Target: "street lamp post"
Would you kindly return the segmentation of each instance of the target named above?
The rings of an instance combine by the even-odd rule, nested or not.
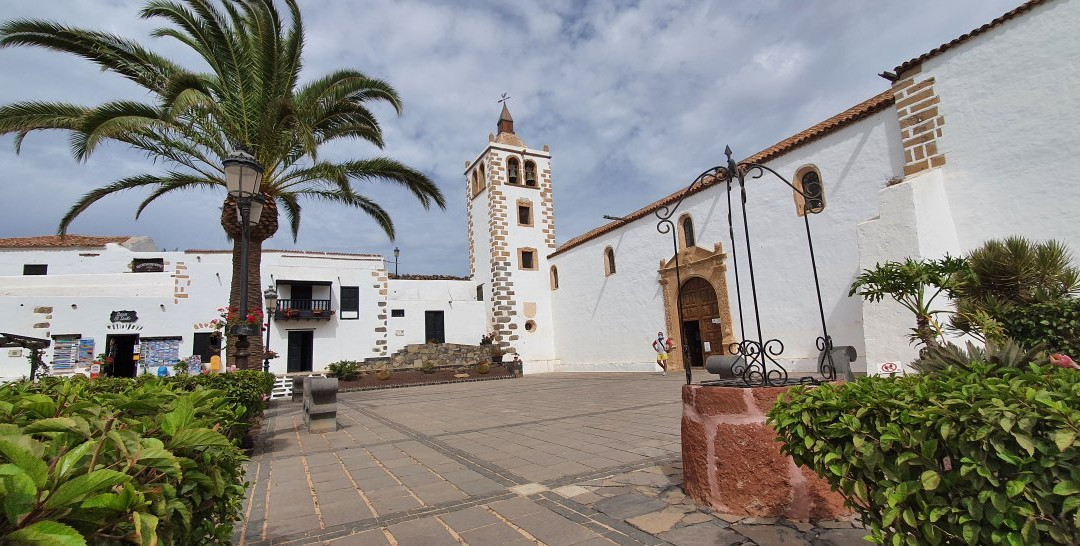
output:
[[[252,155],[241,147],[230,154],[223,162],[226,184],[229,195],[235,199],[241,231],[241,251],[239,308],[238,313],[244,323],[235,325],[231,328],[230,334],[237,336],[236,345],[236,369],[249,369],[249,346],[248,335],[258,335],[258,330],[246,322],[248,307],[248,249],[251,225],[257,225],[261,217],[264,201],[259,194],[263,168]]]
[[[267,312],[266,339],[264,350],[264,357],[263,372],[269,372],[270,362],[269,352],[270,346],[270,330],[273,316],[276,312],[277,308],[278,294],[274,286],[270,285],[264,292],[264,298]]]
[[[398,274],[398,266],[400,253],[400,249],[398,247],[394,247],[393,254],[395,258],[394,262],[393,262],[395,266],[395,276],[399,275]]]

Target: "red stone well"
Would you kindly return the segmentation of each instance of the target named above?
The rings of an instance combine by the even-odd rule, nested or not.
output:
[[[782,517],[799,521],[811,521],[842,518],[851,515],[839,493],[831,491],[828,483],[810,470],[799,466],[788,456],[781,453],[774,429],[766,423],[765,415],[780,395],[789,387],[748,388],[683,385],[682,390],[683,409],[682,424],[682,455],[686,495],[720,512],[761,517]]]

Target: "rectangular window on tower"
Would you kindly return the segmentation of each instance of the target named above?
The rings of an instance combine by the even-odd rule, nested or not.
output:
[[[537,258],[536,249],[530,248],[522,248],[518,250],[519,264],[519,270],[537,270]]]
[[[519,200],[517,205],[518,209],[518,226],[531,227],[534,225],[533,220],[533,216],[532,203],[527,200]]]
[[[359,287],[353,286],[342,286],[340,296],[340,316],[341,320],[357,320],[359,317]]]

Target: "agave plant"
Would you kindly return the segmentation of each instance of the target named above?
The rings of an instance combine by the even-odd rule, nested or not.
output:
[[[910,365],[920,373],[931,373],[943,371],[951,367],[968,370],[977,362],[983,362],[996,367],[1007,368],[1025,367],[1033,362],[1044,363],[1048,358],[1042,346],[1027,348],[1007,337],[1003,342],[998,343],[988,339],[983,348],[966,341],[966,350],[950,342],[943,344],[924,348],[920,353],[920,357]]]
[[[187,190],[209,190],[221,198],[225,188],[222,161],[236,148],[245,147],[264,168],[261,189],[266,202],[259,225],[250,230],[248,301],[260,302],[261,243],[277,232],[281,206],[295,241],[304,200],[326,201],[351,207],[371,218],[392,238],[395,231],[388,212],[358,191],[354,184],[380,180],[402,185],[426,207],[446,205],[439,189],[425,174],[388,157],[331,161],[320,158],[320,147],[332,141],[358,139],[380,148],[384,145],[381,127],[366,105],[373,101],[389,104],[400,114],[402,106],[398,93],[387,83],[349,67],[299,83],[305,32],[297,0],[284,0],[289,16],[283,17],[273,0],[150,0],[141,11],[142,18],[161,19],[168,24],[151,35],[174,39],[195,52],[206,64],[207,70],[189,69],[126,38],[104,32],[73,27],[46,20],[21,19],[0,24],[0,47],[31,46],[77,55],[146,89],[149,102],[118,100],[94,106],[57,102],[25,101],[0,107],[0,134],[14,134],[17,151],[31,132],[49,130],[68,131],[74,159],[86,162],[101,143],[115,141],[144,153],[153,164],[164,168],[110,182],[83,195],[60,220],[58,232],[63,235],[80,213],[105,196],[133,189],[150,190],[135,212],[136,217],[160,197]],[[233,277],[230,306],[239,306],[240,232],[233,200],[226,196],[220,223],[233,242]],[[251,354],[261,354],[260,336],[251,337]],[[232,358],[235,350],[230,342],[227,355]]]

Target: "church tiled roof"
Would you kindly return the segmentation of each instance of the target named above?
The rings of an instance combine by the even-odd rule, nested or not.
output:
[[[394,280],[442,280],[465,281],[471,280],[470,277],[465,277],[449,275],[429,274],[431,275],[419,274],[399,274],[389,273],[389,279]]]
[[[774,159],[803,145],[832,133],[882,110],[894,104],[892,90],[887,90],[832,117],[775,144],[749,157],[745,161],[761,163]],[[548,256],[553,257],[601,235],[614,230],[629,222],[645,217],[663,206],[671,204],[678,200],[685,189],[681,189],[644,207],[624,216],[622,220],[613,221],[567,241]],[[690,193],[697,193],[714,185],[698,185]]]
[[[130,240],[132,236],[94,236],[69,234],[64,236],[54,235],[6,238],[0,238],[0,248],[80,248],[103,247],[108,243],[122,244]]]
[[[341,256],[356,257],[381,258],[382,256],[378,254],[362,253],[336,252],[293,250],[270,249],[261,249],[262,254],[272,253],[291,254],[299,254],[309,256]],[[186,254],[231,254],[233,251],[229,249],[188,249],[183,252]]]
[[[973,30],[935,48],[917,57],[903,63],[895,68],[895,75],[899,76],[903,72],[928,60],[946,51],[994,28],[1005,22],[1025,13],[1038,6],[1046,3],[1050,0],[1029,0],[1012,10]]]

